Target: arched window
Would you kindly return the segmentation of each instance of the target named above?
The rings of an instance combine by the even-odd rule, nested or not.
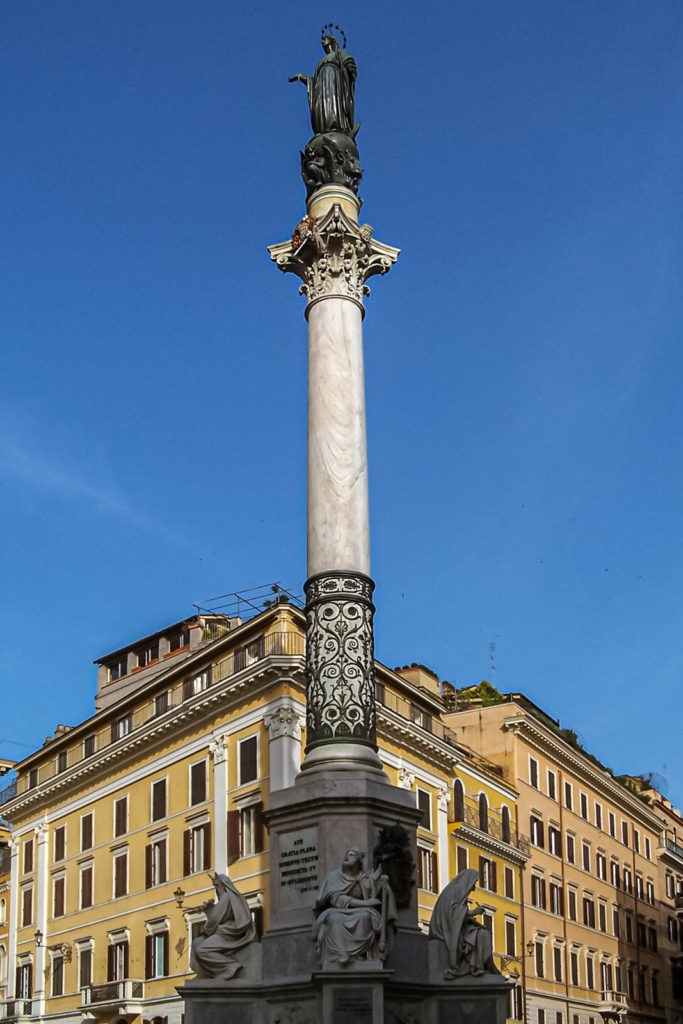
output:
[[[465,816],[464,807],[464,788],[462,783],[459,779],[455,779],[453,786],[453,821],[463,821]]]
[[[507,806],[503,806],[502,809],[501,818],[502,838],[504,842],[509,843],[511,842],[511,834],[510,813]]]
[[[479,797],[479,827],[483,832],[488,832],[488,802],[485,794],[483,792]]]
[[[6,922],[6,901],[3,897],[0,901],[0,925],[4,925]]]
[[[0,986],[5,986],[7,979],[7,954],[4,946],[0,944]]]

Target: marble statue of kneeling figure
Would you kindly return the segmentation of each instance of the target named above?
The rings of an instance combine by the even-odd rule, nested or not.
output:
[[[313,929],[314,941],[323,961],[323,967],[348,965],[357,960],[384,960],[388,950],[388,928],[393,929],[396,918],[395,902],[386,875],[381,874],[381,866],[371,873],[363,870],[363,852],[354,847],[347,851],[341,866],[327,875],[319,894],[315,909],[318,916]]]
[[[465,869],[447,884],[437,899],[430,923],[429,938],[441,942],[446,949],[448,965],[444,973],[446,979],[470,975],[499,974],[493,960],[491,934],[476,918],[483,910],[482,906],[470,911],[468,897],[480,877],[475,869]]]
[[[206,911],[206,920],[202,933],[193,940],[191,949],[190,966],[199,978],[207,979],[230,980],[243,966],[233,954],[255,940],[257,936],[249,906],[226,874],[215,874],[212,879],[216,892],[216,899],[207,901],[201,908]]]

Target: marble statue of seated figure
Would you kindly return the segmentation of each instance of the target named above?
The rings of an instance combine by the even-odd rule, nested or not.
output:
[[[432,915],[429,932],[430,938],[440,940],[446,947],[448,958],[448,966],[444,974],[447,979],[468,975],[479,975],[487,973],[499,973],[493,961],[491,933],[475,918],[484,911],[481,906],[470,911],[468,897],[480,877],[475,869],[465,869],[449,882],[438,897]]]
[[[256,939],[256,931],[248,904],[227,876],[222,874],[215,874],[212,878],[216,892],[216,899],[207,901],[201,908],[206,911],[206,921],[200,935],[193,940],[190,957],[190,966],[199,978],[229,980],[243,967],[233,953]]]
[[[395,902],[385,874],[381,874],[381,866],[371,873],[364,871],[362,851],[354,847],[346,852],[341,867],[327,874],[314,909],[318,916],[313,929],[314,940],[324,966],[333,965],[345,966],[358,959],[384,960],[387,953],[387,928],[393,928],[396,918]]]

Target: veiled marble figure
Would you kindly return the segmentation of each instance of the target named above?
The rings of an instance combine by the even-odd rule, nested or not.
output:
[[[216,899],[207,901],[202,907],[206,912],[206,921],[201,934],[193,940],[190,958],[190,966],[199,978],[231,979],[243,966],[233,954],[256,939],[256,931],[247,902],[228,877],[223,874],[215,874],[212,879],[216,890]]]
[[[476,918],[484,909],[480,907],[470,910],[468,904],[468,898],[480,876],[475,869],[465,869],[448,883],[438,897],[432,915],[429,932],[430,938],[439,940],[445,944],[448,955],[448,967],[445,972],[445,978],[498,972],[492,957],[492,941],[490,933]]]
[[[313,936],[324,966],[345,966],[358,959],[384,960],[387,952],[388,928],[393,928],[396,918],[395,902],[385,875],[381,874],[381,866],[371,873],[363,871],[363,852],[354,847],[347,851],[340,869],[330,872],[323,883],[315,908],[318,917],[314,925]]]

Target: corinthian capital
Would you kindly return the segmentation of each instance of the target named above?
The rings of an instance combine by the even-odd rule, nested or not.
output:
[[[214,761],[215,765],[223,763],[227,760],[228,738],[225,734],[220,734],[213,737],[209,744],[209,751]]]
[[[409,790],[412,789],[416,776],[403,766],[399,768],[398,775],[398,787]]]
[[[441,788],[438,792],[437,796],[438,806],[439,811],[446,811],[448,807],[451,797],[450,791],[446,788]]]
[[[264,723],[269,730],[269,737],[271,741],[282,737],[288,737],[297,739],[301,738],[301,728],[305,718],[299,711],[288,704],[283,704],[264,715]]]
[[[371,294],[365,282],[373,275],[387,273],[396,261],[400,250],[374,240],[371,225],[359,225],[344,211],[339,203],[334,203],[328,211],[319,218],[309,215],[297,225],[291,240],[268,247],[271,258],[284,273],[293,273],[301,279],[300,293],[307,296],[309,304],[322,297],[333,296],[350,298],[362,306],[363,296]]]

